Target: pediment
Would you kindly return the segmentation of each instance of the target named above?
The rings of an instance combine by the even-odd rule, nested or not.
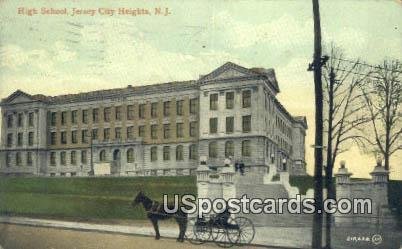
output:
[[[254,75],[256,74],[252,72],[248,69],[235,64],[230,62],[227,63],[208,74],[200,78],[201,81],[219,80],[224,79],[232,78],[245,77]]]
[[[30,95],[22,91],[18,90],[12,94],[8,97],[2,101],[3,103],[12,104],[22,103],[35,101],[35,99]]]

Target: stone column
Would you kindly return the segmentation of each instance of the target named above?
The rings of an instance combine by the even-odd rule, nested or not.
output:
[[[197,183],[197,194],[198,198],[208,198],[209,180],[210,170],[207,165],[206,158],[200,158],[200,164],[196,171]]]

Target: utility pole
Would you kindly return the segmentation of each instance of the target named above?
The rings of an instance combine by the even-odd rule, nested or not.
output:
[[[328,58],[325,59],[321,58],[322,54],[321,39],[321,31],[319,7],[319,0],[312,0],[313,9],[314,31],[314,52],[313,63],[309,65],[309,70],[314,70],[315,106],[315,135],[314,156],[315,160],[314,165],[314,190],[315,208],[316,208],[313,219],[312,238],[312,249],[322,249],[322,231],[323,213],[322,215],[323,207],[323,183],[322,179],[323,159],[322,148],[323,150],[323,101],[322,76],[322,70],[321,68]]]

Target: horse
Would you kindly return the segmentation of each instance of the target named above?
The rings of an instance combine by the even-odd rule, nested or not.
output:
[[[141,203],[143,207],[147,213],[147,217],[151,222],[154,228],[155,232],[155,239],[158,240],[160,239],[160,236],[158,224],[158,220],[165,220],[170,218],[174,218],[179,226],[179,235],[177,239],[178,242],[183,242],[185,233],[187,226],[187,213],[181,211],[179,206],[177,213],[167,213],[164,209],[162,204],[155,201],[146,196],[141,190],[134,199],[131,204],[134,207]],[[173,209],[173,206],[170,204],[168,204],[169,209]]]

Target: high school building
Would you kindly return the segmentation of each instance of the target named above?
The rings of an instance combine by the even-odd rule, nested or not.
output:
[[[226,158],[243,162],[247,170],[257,169],[264,172],[270,162],[275,162],[279,170],[285,170],[293,174],[305,174],[305,133],[307,126],[305,117],[296,117],[289,114],[276,98],[279,89],[273,69],[253,68],[248,69],[229,62],[207,75],[201,76],[198,80],[166,83],[142,86],[129,86],[122,88],[56,96],[32,95],[19,90],[1,101],[2,122],[1,127],[0,173],[4,175],[79,176],[91,175],[97,165],[110,165],[111,174],[123,176],[132,175],[185,175],[194,173],[199,163],[200,156],[206,156],[209,166],[223,166]]]

